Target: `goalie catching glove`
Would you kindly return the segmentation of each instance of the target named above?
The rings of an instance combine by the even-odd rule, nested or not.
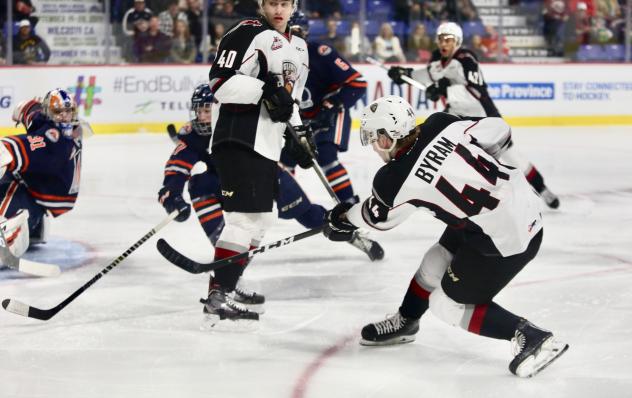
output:
[[[306,169],[312,166],[317,153],[316,145],[313,138],[313,133],[310,126],[302,125],[293,128],[297,135],[299,140],[299,143],[286,128],[285,135],[285,148],[289,156],[296,161],[301,168]]]
[[[276,76],[270,73],[266,78],[262,88],[263,92],[262,97],[263,102],[269,114],[270,118],[273,122],[288,122],[292,115],[294,108],[294,100],[290,94]]]
[[[159,201],[165,209],[169,214],[177,210],[179,214],[175,219],[175,221],[180,222],[187,220],[191,212],[191,206],[183,198],[181,194],[175,194],[171,192],[168,188],[164,187],[159,191],[158,196]]]
[[[347,202],[342,202],[337,205],[326,213],[325,220],[325,225],[323,229],[323,233],[330,241],[343,241],[347,242],[353,239],[355,232],[358,228],[347,220],[346,215],[347,212],[353,205]]]

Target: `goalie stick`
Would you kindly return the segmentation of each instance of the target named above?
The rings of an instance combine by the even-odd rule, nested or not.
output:
[[[258,254],[277,248],[282,247],[311,236],[318,234],[323,230],[322,226],[274,242],[227,258],[207,263],[202,263],[192,260],[179,252],[171,246],[168,242],[163,239],[159,239],[157,243],[157,248],[161,255],[173,264],[190,273],[196,274],[213,271],[226,265],[246,258],[250,258]]]
[[[20,301],[13,299],[6,299],[1,302],[4,309],[10,312],[27,317],[42,320],[48,320],[54,316],[69,304],[111,270],[119,264],[139,247],[175,218],[178,214],[178,210],[171,213],[162,221],[136,242],[123,253],[109,264],[99,273],[65,299],[60,303],[54,307],[49,309],[41,309],[30,306]]]
[[[14,256],[11,252],[9,248],[2,229],[0,227],[0,265],[3,265],[11,269],[27,274],[35,276],[46,277],[58,276],[61,272],[59,265],[37,262],[28,260]]]
[[[348,243],[366,253],[371,261],[380,260],[384,258],[384,250],[378,242],[369,239],[361,235],[360,231],[355,231],[352,238]],[[315,154],[309,146],[304,146],[301,142],[299,137],[291,123],[287,121],[286,126],[293,138],[299,145],[303,145],[312,158],[312,163],[311,167],[316,173],[325,188],[331,197],[337,204],[342,203],[329,183],[322,169],[317,163]]]

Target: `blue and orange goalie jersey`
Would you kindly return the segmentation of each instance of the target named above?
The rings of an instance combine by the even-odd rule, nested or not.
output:
[[[82,141],[80,135],[76,138],[66,138],[54,124],[39,111],[32,115],[27,127],[27,133],[2,138],[1,141],[13,158],[7,169],[4,179],[13,178],[13,183],[6,195],[12,195],[17,189],[19,184],[23,185],[36,202],[56,217],[69,211],[73,208],[78,195],[80,182]]]

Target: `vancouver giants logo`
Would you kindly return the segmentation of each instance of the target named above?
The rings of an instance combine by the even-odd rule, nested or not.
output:
[[[289,93],[293,93],[293,88],[298,76],[298,69],[296,65],[291,61],[283,61],[282,66],[282,70],[283,82],[284,86]]]

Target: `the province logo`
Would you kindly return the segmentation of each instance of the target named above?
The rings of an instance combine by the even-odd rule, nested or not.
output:
[[[273,51],[279,49],[283,47],[283,43],[281,38],[278,36],[274,36],[273,41],[271,48]]]

